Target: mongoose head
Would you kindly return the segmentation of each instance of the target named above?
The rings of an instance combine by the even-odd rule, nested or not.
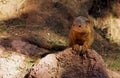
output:
[[[81,16],[77,17],[73,22],[72,29],[77,32],[84,33],[89,33],[90,29],[90,22],[88,18]]]

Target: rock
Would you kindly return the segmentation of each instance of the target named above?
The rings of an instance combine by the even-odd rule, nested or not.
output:
[[[49,51],[45,49],[41,48],[34,44],[28,43],[30,42],[25,41],[20,38],[15,38],[17,39],[0,39],[0,52],[1,54],[4,50],[8,50],[9,52],[9,50],[24,54],[24,55],[33,56],[41,56],[45,54],[49,53]]]
[[[20,39],[15,39],[17,40],[13,40],[11,43],[11,47],[16,50],[16,51],[21,52],[24,54],[32,56],[35,55],[41,55],[48,52],[47,50],[40,48],[37,46],[24,41]]]
[[[108,75],[109,73],[110,78],[120,78],[120,74],[116,72],[112,71],[108,69],[107,68]]]
[[[5,48],[4,47],[0,45],[0,56],[5,50]]]
[[[0,78],[19,78],[17,77],[22,78],[23,78],[25,73],[26,73],[27,65],[27,63],[25,61],[26,57],[24,55],[16,53],[12,52],[14,53],[5,52],[7,53],[4,52],[4,55],[3,53],[1,58],[0,56]]]
[[[43,58],[38,62],[31,68],[29,73],[26,76],[26,78],[109,78],[108,74],[107,74],[105,65],[103,60],[102,57],[93,50],[88,49],[84,55],[79,55],[76,53],[70,48],[69,48],[65,50],[54,54],[49,54]]]

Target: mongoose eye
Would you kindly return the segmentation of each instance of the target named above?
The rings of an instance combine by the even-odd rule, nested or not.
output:
[[[71,26],[76,26],[74,24]]]
[[[81,25],[78,26],[81,27]]]

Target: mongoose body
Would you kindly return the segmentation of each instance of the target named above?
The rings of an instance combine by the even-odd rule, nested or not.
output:
[[[73,22],[73,24],[69,34],[69,46],[71,46],[73,50],[74,50],[78,52],[79,51],[85,52],[86,50],[90,48],[90,47],[93,42],[94,37],[93,34],[93,28],[91,22],[88,18],[81,16],[77,17]]]

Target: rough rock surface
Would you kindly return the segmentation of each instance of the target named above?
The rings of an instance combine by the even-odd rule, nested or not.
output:
[[[3,51],[3,52],[0,56],[0,78],[23,78],[25,73],[27,73],[27,70],[28,66],[26,62],[25,63],[25,59],[28,58],[23,55],[18,53],[12,52]]]
[[[110,78],[120,78],[120,74],[116,72],[112,71],[108,69],[107,70],[108,74]]]
[[[109,77],[106,71],[106,66],[105,68],[104,62],[100,55],[95,52],[94,50],[90,50],[90,49],[86,51],[87,52],[83,55],[79,55],[70,48],[69,48],[65,50],[57,53],[55,54],[50,54],[46,56],[39,61],[31,68],[29,73],[26,76],[26,78],[109,78]]]
[[[0,53],[1,53],[5,50],[9,50],[9,49],[13,51],[15,51],[19,53],[21,53],[25,55],[32,56],[39,56],[49,52],[49,51],[39,47],[38,46],[25,41],[21,39],[1,39],[0,42]]]

